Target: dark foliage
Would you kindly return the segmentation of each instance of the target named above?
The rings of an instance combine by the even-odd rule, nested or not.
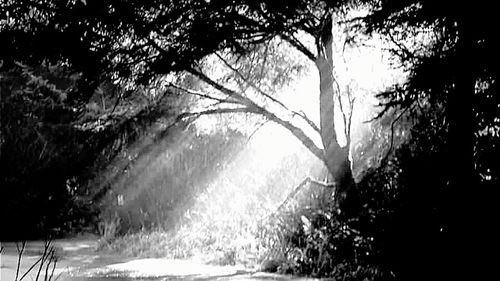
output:
[[[286,240],[289,254],[287,262],[281,265],[281,270],[316,276],[333,277],[345,280],[448,280],[457,273],[449,270],[456,265],[456,251],[469,252],[468,243],[474,243],[478,248],[493,242],[488,239],[484,242],[464,241],[456,241],[455,224],[456,215],[465,218],[468,212],[481,213],[486,217],[479,217],[473,222],[462,221],[462,230],[479,223],[481,229],[474,227],[478,232],[493,231],[491,226],[484,223],[489,214],[485,212],[492,200],[481,196],[484,207],[476,206],[473,201],[477,196],[471,196],[471,202],[457,214],[455,208],[456,190],[449,187],[449,176],[444,170],[450,160],[447,153],[447,127],[437,125],[442,123],[445,115],[434,110],[432,114],[420,116],[418,123],[412,127],[411,138],[395,148],[384,163],[377,168],[368,169],[357,186],[356,196],[348,196],[352,201],[355,197],[361,208],[347,215],[338,212],[338,207],[332,204],[328,207],[305,209],[295,216],[305,216],[308,221],[297,219]],[[484,177],[476,184],[477,188],[492,188],[499,185],[498,177]],[[485,165],[490,160],[477,158],[478,166]],[[486,149],[478,140],[476,147],[481,150]],[[489,252],[489,248],[479,248],[478,252]],[[474,269],[476,265],[472,262],[468,264]],[[485,272],[476,272],[478,277]],[[475,257],[483,261],[482,256]],[[470,207],[478,208],[471,211]]]
[[[0,183],[3,202],[1,206],[2,221],[9,226],[7,230],[2,230],[2,239],[16,236],[28,239],[23,235],[33,235],[46,234],[56,228],[67,228],[67,221],[78,221],[79,212],[70,197],[69,182],[74,174],[88,164],[90,155],[82,149],[85,144],[83,140],[90,136],[86,133],[78,131],[70,125],[78,117],[72,109],[64,104],[65,94],[76,84],[76,79],[67,74],[63,68],[46,71],[42,68],[33,71],[22,66],[18,66],[9,71],[1,73],[1,79],[0,168],[1,172]],[[42,70],[45,74],[41,75]]]
[[[9,227],[1,232],[2,239],[29,239],[49,235],[59,235],[69,232],[77,232],[89,226],[96,217],[97,209],[89,195],[96,192],[83,184],[100,168],[104,166],[129,143],[139,138],[153,121],[173,115],[175,104],[153,103],[149,106],[142,106],[136,101],[136,110],[124,114],[121,103],[115,114],[102,114],[90,106],[75,106],[67,98],[79,84],[81,77],[69,69],[59,65],[52,65],[45,63],[36,68],[17,63],[15,67],[7,71],[1,72],[0,133],[0,190],[3,201],[1,205],[1,220]],[[111,86],[101,85],[102,89],[109,91]],[[115,103],[111,96],[106,103]]]
[[[367,31],[377,31],[392,38],[396,42],[402,42],[411,35],[424,31],[430,36],[412,48],[399,44],[393,51],[409,71],[408,81],[401,87],[379,95],[387,107],[412,108],[433,108],[434,112],[443,112],[436,120],[432,115],[428,121],[431,126],[443,128],[443,146],[437,148],[435,154],[428,156],[429,151],[421,150],[414,158],[429,157],[429,162],[422,161],[423,177],[428,178],[428,183],[414,175],[414,181],[406,184],[413,187],[408,189],[408,196],[417,196],[421,187],[430,188],[429,193],[442,207],[422,217],[430,220],[440,218],[444,223],[442,239],[425,232],[419,233],[424,237],[432,237],[437,240],[421,240],[428,242],[419,249],[428,249],[433,260],[429,264],[442,273],[441,278],[448,279],[462,277],[475,278],[488,271],[487,255],[491,242],[482,238],[490,234],[495,211],[492,199],[495,192],[494,186],[498,186],[498,165],[489,157],[498,158],[499,152],[498,147],[500,122],[500,102],[498,94],[498,43],[496,32],[496,16],[492,1],[469,2],[441,1],[380,1],[365,21]],[[426,148],[426,138],[417,137],[416,145]],[[406,209],[407,218],[415,218],[414,213]],[[479,229],[466,224],[482,225]],[[436,202],[425,201],[431,206]],[[456,268],[463,268],[462,272],[457,272]],[[427,171],[428,166],[435,169]]]
[[[246,53],[251,45],[265,42],[280,33],[289,33],[295,31],[297,26],[306,24],[313,19],[306,13],[308,5],[307,1],[206,1],[202,0],[160,1],[156,0],[135,2],[107,0],[67,1],[20,1],[8,0],[0,6],[0,15],[4,20],[0,26],[0,40],[7,43],[2,46],[4,50],[0,56],[6,68],[10,68],[16,60],[31,65],[36,65],[45,60],[56,62],[64,61],[70,64],[75,70],[83,73],[82,84],[74,98],[84,100],[90,98],[88,90],[96,87],[100,78],[114,76],[132,78],[136,81],[145,82],[159,74],[163,74],[190,68],[201,58],[218,50],[228,48],[238,53]]]

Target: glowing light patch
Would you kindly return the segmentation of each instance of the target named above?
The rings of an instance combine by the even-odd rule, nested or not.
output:
[[[105,271],[100,273],[109,276],[118,276],[125,273],[130,277],[134,278],[143,277],[158,277],[167,276],[188,277],[201,276],[205,277],[224,276],[236,274],[243,271],[243,267],[229,266],[213,266],[207,265],[193,261],[168,259],[141,259],[107,266]]]

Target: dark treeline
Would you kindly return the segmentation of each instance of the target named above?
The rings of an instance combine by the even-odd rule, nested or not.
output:
[[[14,67],[1,73],[1,145],[0,162],[2,174],[0,180],[2,199],[2,220],[7,227],[0,232],[2,239],[30,239],[81,231],[85,229],[92,231],[98,212],[95,205],[103,191],[101,187],[88,186],[86,182],[92,178],[131,143],[144,135],[153,122],[175,115],[176,108],[159,101],[147,104],[136,99],[136,108],[132,111],[124,109],[128,104],[115,106],[119,89],[110,83],[102,84],[89,101],[84,104],[78,104],[67,99],[77,87],[80,76],[64,67],[45,64],[35,68],[18,63]]]

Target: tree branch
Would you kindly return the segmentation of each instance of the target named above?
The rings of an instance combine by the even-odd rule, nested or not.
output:
[[[284,127],[291,132],[294,136],[298,138],[301,143],[307,148],[319,159],[325,162],[325,158],[324,151],[317,146],[304,132],[303,130],[297,127],[290,122],[284,120],[278,117],[272,113],[264,109],[265,110],[259,114],[261,114],[272,121]]]
[[[235,68],[221,56],[216,52],[216,56],[230,69],[242,79],[242,80],[259,93],[282,107],[287,110],[289,110],[282,102],[273,97],[266,93],[258,87],[252,82],[242,74],[241,75],[240,71]]]
[[[292,35],[291,36],[285,35],[281,35],[281,38],[285,40],[299,51],[301,52],[308,58],[312,61],[316,61],[317,57],[306,47]]]
[[[246,107],[239,107],[237,108],[223,108],[211,109],[202,111],[194,112],[184,112],[177,116],[176,121],[176,122],[189,118],[197,118],[204,115],[224,114],[225,113],[258,113],[256,112],[250,108]]]
[[[316,124],[309,119],[305,114],[304,112],[299,112],[291,110],[284,104],[280,101],[273,97],[263,91],[253,83],[246,78],[241,72],[236,69],[231,65],[221,56],[217,53],[216,52],[217,57],[229,68],[240,77],[240,78],[257,91],[262,95],[270,99],[274,102],[278,104],[282,107],[287,111],[291,112],[294,115],[296,115],[300,117],[310,126],[317,132],[319,133],[320,131]]]
[[[247,144],[255,134],[266,124],[270,121],[269,119],[265,119],[264,121],[260,123],[254,131],[249,135],[247,139]]]
[[[320,133],[320,130],[318,126],[309,118],[308,117],[303,111],[298,112],[296,111],[292,111],[293,114],[298,116],[302,118],[310,127],[318,133]]]
[[[335,184],[331,184],[322,182],[315,180],[308,176],[297,186],[296,186],[292,192],[290,192],[286,198],[280,205],[272,214],[272,215],[276,214],[284,208],[289,201],[296,196],[299,191],[306,185],[308,184],[312,184],[325,188],[335,188]]]
[[[307,148],[319,159],[325,162],[324,151],[317,146],[312,139],[307,136],[304,131],[290,122],[282,119],[277,116],[273,113],[264,108],[265,107],[260,106],[250,99],[232,90],[225,87],[214,81],[201,72],[194,69],[190,69],[189,72],[208,84],[225,94],[231,97],[236,98],[242,102],[246,107],[237,109],[240,110],[247,110],[246,112],[252,113],[259,114],[278,124],[282,126],[288,130],[296,137],[300,140],[303,145]],[[234,109],[228,109],[231,110],[236,110]]]
[[[347,146],[350,147],[351,141],[351,134],[352,118],[354,110],[354,106],[355,98],[354,98],[350,100],[350,114],[348,120],[348,131]],[[349,149],[348,152],[349,154]]]
[[[391,42],[396,45],[397,49],[398,47],[400,51],[395,51],[395,55],[399,56],[402,61],[411,60],[415,60],[416,58],[416,56],[402,43],[395,39],[392,33],[390,32],[388,32],[388,36]]]
[[[19,270],[20,268],[22,256],[26,245],[26,241],[23,241],[22,244],[21,248],[19,248],[19,244],[16,243],[16,245],[18,252],[18,259],[17,263],[16,272],[15,281],[18,281]]]
[[[340,89],[337,95],[337,97],[339,105],[340,111],[341,111],[344,125],[344,133],[347,141],[348,135],[348,127],[347,116],[345,111],[343,107],[342,98],[341,100]]]
[[[213,87],[214,88],[227,95],[238,100],[243,104],[247,106],[256,107],[258,107],[258,105],[250,99],[232,90],[227,88],[216,82],[210,78],[200,71],[193,68],[191,68],[186,71],[196,76],[206,83]]]
[[[168,86],[184,92],[188,94],[196,96],[207,99],[216,101],[220,103],[236,104],[241,105],[242,103],[237,100],[229,100],[229,97],[224,99],[215,97],[208,94],[203,93],[189,89],[180,86],[169,82]]]
[[[390,146],[386,154],[382,160],[381,159],[381,164],[384,165],[387,161],[388,160],[394,146],[394,126],[399,119],[403,116],[404,113],[410,109],[411,108],[407,107],[391,122],[391,133]]]

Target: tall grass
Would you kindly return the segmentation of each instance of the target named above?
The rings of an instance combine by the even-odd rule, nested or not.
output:
[[[102,248],[120,252],[125,255],[136,256],[183,258],[195,258],[206,262],[225,265],[240,264],[252,267],[271,257],[270,252],[275,244],[261,242],[270,236],[273,225],[269,220],[269,215],[274,213],[287,196],[306,176],[320,177],[322,173],[322,164],[311,154],[297,142],[284,144],[271,142],[265,147],[244,142],[240,142],[234,145],[232,150],[228,149],[231,136],[214,146],[213,135],[200,145],[186,146],[193,148],[180,153],[184,156],[174,164],[167,160],[147,160],[154,166],[142,171],[149,176],[143,178],[132,165],[129,180],[123,182],[135,182],[143,184],[137,189],[131,188],[135,201],[114,210],[123,219],[123,213],[132,212],[133,206],[140,206],[135,212],[150,206],[150,211],[165,212],[170,215],[157,217],[162,221],[144,228],[119,235],[108,243],[103,243]],[[159,183],[171,181],[171,177],[175,178],[192,177],[184,181],[191,186],[180,185],[171,184],[144,186],[151,182]],[[175,193],[179,194],[169,208],[154,202],[171,199]],[[207,162],[205,170],[198,163]],[[216,158],[201,159],[208,154]],[[183,170],[175,170],[177,166],[186,168]],[[137,194],[137,190],[142,190],[143,194]],[[125,192],[125,202],[128,196]],[[159,178],[151,179],[155,175]]]

